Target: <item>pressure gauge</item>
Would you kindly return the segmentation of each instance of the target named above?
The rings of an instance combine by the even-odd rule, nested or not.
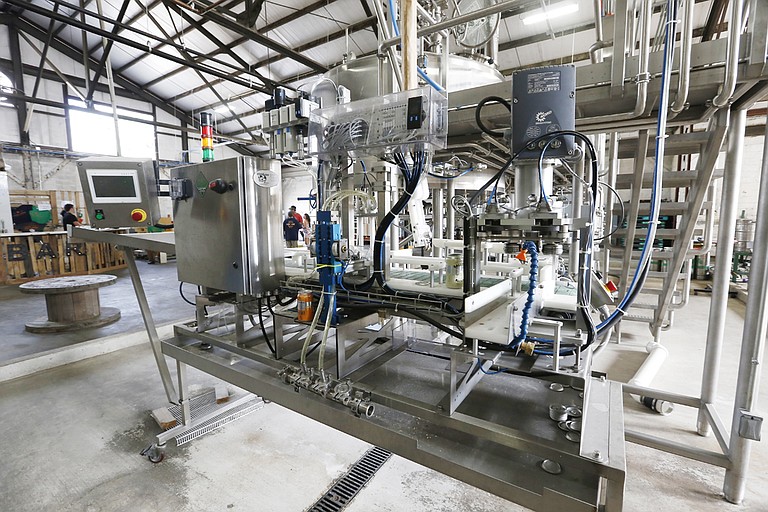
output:
[[[457,41],[461,46],[468,48],[476,48],[484,45],[491,39],[498,28],[500,20],[500,13],[483,17],[458,26],[455,36]],[[496,4],[498,0],[461,0],[456,4],[459,15],[469,14],[475,11],[489,7]]]

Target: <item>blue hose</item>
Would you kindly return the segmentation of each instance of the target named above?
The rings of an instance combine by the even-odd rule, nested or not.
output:
[[[651,257],[647,253],[652,250],[655,239],[656,228],[658,219],[657,198],[660,192],[660,179],[662,170],[663,148],[664,144],[663,139],[667,116],[666,111],[668,100],[668,88],[666,84],[670,74],[669,68],[671,57],[670,45],[674,45],[674,22],[670,21],[665,26],[664,56],[662,67],[659,104],[657,120],[657,134],[655,148],[653,178],[648,226],[646,240],[642,249],[637,269],[629,286],[621,302],[611,315],[597,326],[598,334],[608,327],[619,315],[623,316],[628,303],[640,278],[643,261]],[[669,20],[676,20],[677,10],[675,0],[668,0],[667,12]],[[629,244],[634,241],[625,242]]]
[[[526,340],[528,332],[530,314],[534,303],[538,271],[538,251],[536,243],[532,241],[528,241],[523,245],[523,249],[530,253],[531,257],[529,277],[529,284],[526,302],[523,308],[519,335],[515,336],[512,347],[516,347],[521,343]]]

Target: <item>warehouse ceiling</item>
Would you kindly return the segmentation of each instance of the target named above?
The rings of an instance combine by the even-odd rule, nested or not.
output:
[[[358,56],[376,54],[379,36],[373,0],[65,0],[0,0],[0,10],[15,15],[18,29],[32,38],[41,53],[47,44],[81,62],[89,61],[89,79],[105,75],[105,55],[109,56],[116,84],[165,109],[177,111],[190,120],[200,111],[216,111],[218,132],[246,141],[259,140],[260,110],[276,84],[295,88],[337,65],[346,53]],[[550,3],[546,0],[521,0],[503,14],[499,29],[498,69],[507,74],[516,68],[558,63],[587,63],[589,47],[595,42],[595,16],[593,0],[572,0],[578,4],[578,12],[537,24],[523,25],[521,15]],[[695,0],[695,41],[717,37],[724,27],[727,0]],[[601,0],[607,30],[610,26],[612,1]],[[245,144],[253,150],[263,149],[257,144]]]

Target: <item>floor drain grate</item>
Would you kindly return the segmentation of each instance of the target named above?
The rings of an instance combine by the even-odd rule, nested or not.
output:
[[[309,508],[307,512],[338,512],[344,509],[347,505],[367,483],[391,456],[391,452],[378,447],[374,447],[368,451],[339,479],[329,489],[316,503]]]

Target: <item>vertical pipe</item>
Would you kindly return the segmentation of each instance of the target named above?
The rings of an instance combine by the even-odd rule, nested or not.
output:
[[[705,352],[701,397],[702,405],[698,415],[697,428],[699,435],[705,436],[709,434],[710,428],[704,413],[703,405],[714,403],[718,385],[718,378],[723,341],[730,283],[731,262],[733,254],[733,242],[735,231],[743,152],[743,146],[746,122],[746,110],[739,110],[734,113],[732,124],[729,128],[726,158],[726,163],[721,200],[717,243],[716,264],[714,273],[709,318],[710,318]]]
[[[433,232],[433,239],[443,239],[443,227],[445,214],[445,210],[443,209],[444,199],[444,191],[440,184],[433,190],[432,197],[432,210]],[[441,248],[434,247],[432,256],[439,257],[441,256]]]
[[[418,57],[417,16],[416,0],[401,0],[401,12],[402,52],[403,86],[404,90],[414,89],[418,87],[417,61]]]
[[[730,15],[728,27],[728,43],[726,59],[725,74],[722,87],[716,97],[711,100],[714,107],[723,108],[729,104],[735,90],[738,71],[740,44],[742,21],[742,15],[744,7],[744,0],[733,0],[729,2]]]
[[[619,141],[617,132],[612,132],[610,138],[610,156],[607,180],[608,184],[615,189],[616,183],[616,177],[618,173],[618,143]],[[606,196],[606,212],[607,220],[604,227],[605,231],[604,236],[608,235],[614,229],[613,219],[614,197],[613,193],[609,190]],[[603,242],[604,246],[603,251],[603,266],[602,270],[605,275],[610,269],[610,244],[611,240],[608,236]]]
[[[765,250],[768,246],[768,201],[764,200],[768,197],[768,129],[767,127],[764,143],[759,197],[763,198],[758,205],[754,245],[749,277],[749,288],[742,341],[729,449],[729,457],[732,462],[732,467],[726,471],[724,486],[725,497],[729,502],[738,504],[743,500],[752,443],[739,435],[739,430],[742,411],[753,411],[757,403],[760,380],[760,365],[762,361],[768,321],[768,305],[766,301],[768,290],[768,255]]]
[[[448,188],[445,200],[446,208],[446,239],[451,240],[455,239],[455,211],[452,206],[452,200],[455,195],[455,184],[454,180],[448,180]]]
[[[676,114],[683,111],[687,102],[689,88],[690,70],[692,47],[694,23],[694,0],[684,0],[685,4],[681,30],[681,45],[678,84],[675,100],[670,108],[672,112]]]
[[[584,168],[586,155],[582,144],[582,157],[577,163],[574,171],[578,177],[572,177],[572,218],[576,219],[581,217],[581,210],[583,203],[583,186],[582,182],[584,175]],[[580,230],[574,230],[571,236],[571,247],[569,253],[569,274],[578,275],[580,258],[579,259],[580,237]],[[515,205],[518,209],[521,206]],[[597,198],[592,199],[597,201]]]

